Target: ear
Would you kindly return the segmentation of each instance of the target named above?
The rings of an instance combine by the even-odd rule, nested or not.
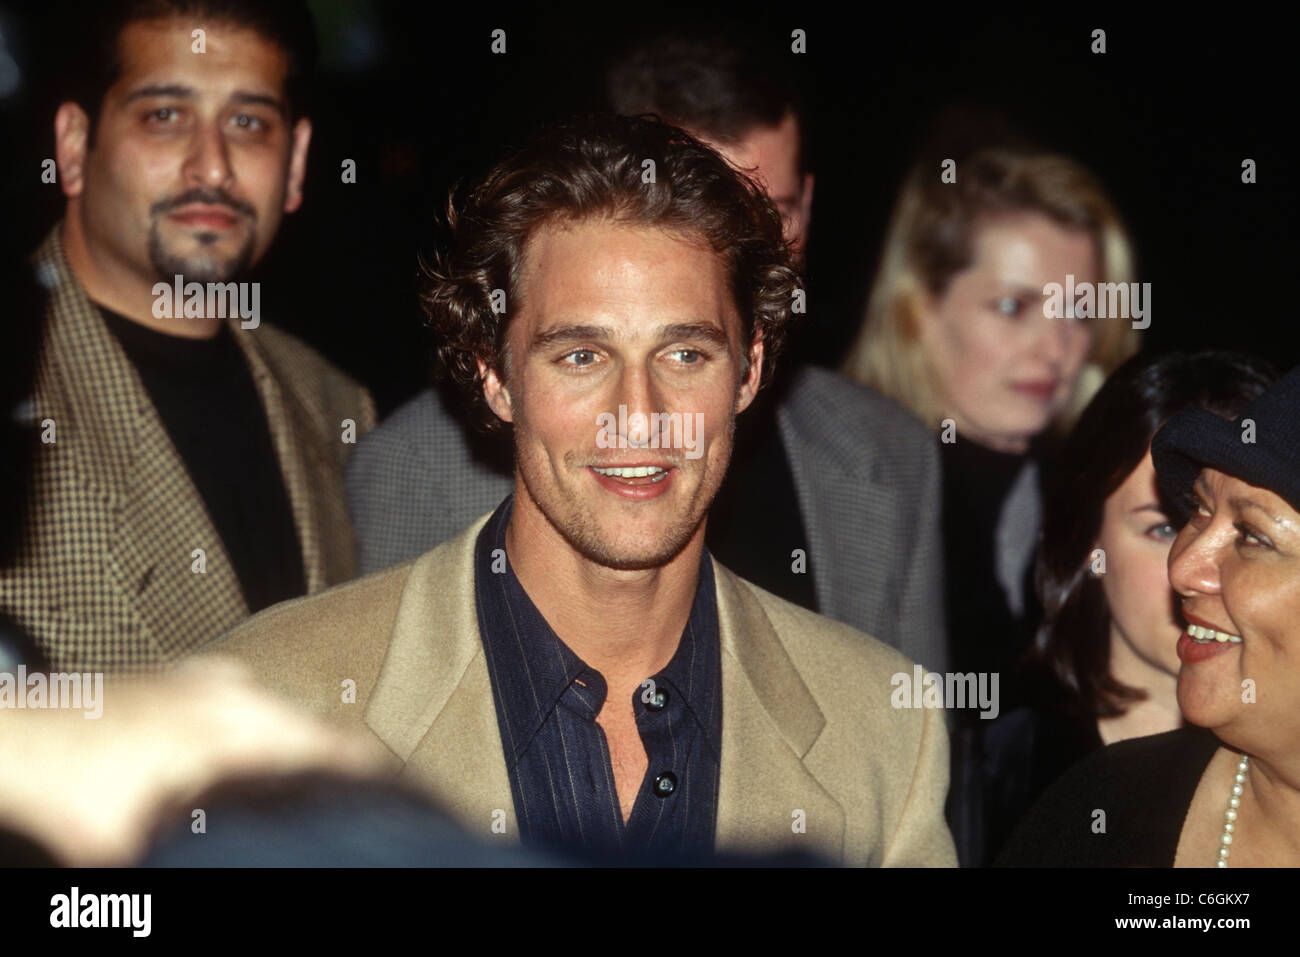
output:
[[[810,221],[814,190],[815,178],[813,173],[809,172],[804,175],[802,194],[800,202],[803,221],[805,225],[805,233],[808,229],[808,225]]]
[[[501,380],[496,371],[489,368],[484,360],[480,358],[477,362],[480,375],[483,380],[483,388],[485,400],[494,413],[504,422],[513,422],[512,400],[507,387]]]
[[[67,198],[81,195],[84,188],[90,122],[87,113],[75,102],[63,102],[56,112],[54,127],[55,133],[56,163],[62,190]]]
[[[736,415],[745,410],[752,402],[758,391],[761,380],[764,354],[764,345],[761,334],[757,334],[750,348],[749,359],[749,372],[740,387],[735,410]]]
[[[284,213],[294,213],[302,204],[307,155],[312,132],[311,121],[305,117],[298,120],[293,129],[287,185],[284,206]]]

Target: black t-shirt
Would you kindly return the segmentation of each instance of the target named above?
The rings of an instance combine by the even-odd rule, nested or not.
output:
[[[136,369],[213,522],[232,563],[250,611],[255,612],[277,602],[302,595],[306,590],[300,545],[266,417],[249,366],[226,324],[211,339],[191,339],[159,333],[100,306],[106,323]]]

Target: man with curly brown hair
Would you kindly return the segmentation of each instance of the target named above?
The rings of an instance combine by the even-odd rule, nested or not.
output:
[[[939,446],[930,428],[896,402],[829,369],[798,361],[823,347],[836,313],[812,278],[799,306],[806,307],[794,345],[738,423],[728,472],[710,507],[705,547],[729,569],[773,594],[871,635],[936,673],[948,672],[942,553]],[[801,58],[765,34],[730,21],[722,31],[694,24],[638,37],[632,49],[611,50],[604,81],[604,106],[621,116],[652,114],[688,132],[760,184],[783,217],[784,236],[800,259],[810,234],[815,160],[810,116],[798,77]],[[348,504],[357,532],[363,574],[406,561],[450,539],[507,495],[515,479],[510,443],[470,430],[460,396],[443,380],[407,399],[359,442],[346,474]]]
[[[942,815],[948,753],[942,712],[891,707],[892,677],[911,673],[911,661],[878,641],[769,594],[718,565],[703,544],[707,514],[730,459],[736,417],[751,403],[779,351],[799,281],[778,213],[759,187],[690,135],[657,120],[592,117],[555,129],[495,168],[452,213],[454,245],[430,267],[423,300],[450,372],[513,437],[514,492],[457,538],[416,559],[314,598],[285,604],[260,615],[215,649],[244,658],[265,683],[306,707],[369,728],[392,752],[395,771],[422,783],[473,834],[656,862],[701,860],[707,853],[792,853],[852,865],[952,865],[956,860]]]

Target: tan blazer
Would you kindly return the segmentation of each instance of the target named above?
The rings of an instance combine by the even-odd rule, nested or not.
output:
[[[52,433],[55,441],[38,443],[20,550],[15,563],[0,570],[0,605],[33,636],[57,670],[127,671],[151,669],[192,652],[249,616],[238,579],[201,498],[133,366],[70,269],[57,225],[33,257],[37,278],[48,292],[44,334],[32,395],[22,411],[32,428]],[[343,441],[342,419],[354,419],[358,436],[373,426],[376,412],[367,391],[296,339],[265,324],[246,331],[232,318],[234,337],[246,356],[266,414],[298,535],[309,594],[356,575],[356,547],[344,500],[343,469],[352,445]],[[206,572],[193,572],[195,548],[205,550]]]
[[[955,866],[955,852],[942,815],[948,775],[948,748],[942,712],[891,708],[891,676],[913,673],[909,659],[874,639],[766,593],[714,563],[722,656],[722,742],[716,848],[733,853],[802,849],[848,865]],[[517,841],[517,824],[489,675],[477,624],[472,566],[476,536],[490,516],[484,516],[457,537],[422,556],[311,598],[282,603],[251,619],[204,654],[230,654],[250,664],[261,682],[290,701],[321,715],[368,729],[389,749],[399,776],[427,787],[443,808],[469,832],[486,840]],[[493,820],[505,820],[505,834],[493,832]]]

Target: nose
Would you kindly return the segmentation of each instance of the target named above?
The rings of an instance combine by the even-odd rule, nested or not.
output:
[[[188,184],[208,189],[223,188],[229,184],[232,174],[226,142],[216,122],[202,123],[195,134],[185,163],[184,174]]]
[[[662,398],[650,370],[644,365],[637,363],[627,363],[619,378],[617,390],[617,403],[626,406],[629,435],[627,437],[629,447],[663,447],[662,443],[655,441],[657,432],[663,429],[663,419],[654,414],[665,411],[661,403]],[[640,429],[634,429],[632,417],[636,412],[644,416],[644,426]]]
[[[1190,524],[1184,527],[1171,547],[1168,564],[1168,573],[1171,586],[1183,598],[1220,594],[1221,584],[1220,569],[1224,547],[1230,547],[1234,530],[1227,516],[1212,518],[1209,524],[1199,530]]]
[[[1036,356],[1054,368],[1063,366],[1071,350],[1072,343],[1077,333],[1076,328],[1070,320],[1057,318],[1043,317],[1043,321],[1037,323],[1035,349]]]

